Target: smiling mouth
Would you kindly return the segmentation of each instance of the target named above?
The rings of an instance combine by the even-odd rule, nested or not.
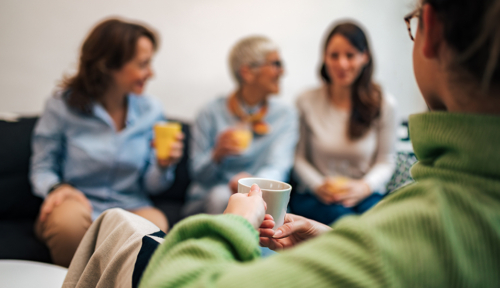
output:
[[[347,73],[339,73],[341,74],[337,74],[337,77],[341,79],[342,79],[347,77]]]
[[[144,87],[146,82],[144,81],[140,81],[142,82],[138,82],[136,85],[141,88],[143,88]]]

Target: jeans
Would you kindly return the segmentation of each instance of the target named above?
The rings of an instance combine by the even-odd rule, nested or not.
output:
[[[355,214],[361,214],[368,210],[382,199],[384,197],[378,193],[373,193],[362,201],[356,206],[347,208],[338,204],[333,204],[327,205],[319,201],[315,196],[310,193],[297,194],[292,195],[290,202],[290,208],[292,213],[329,225],[331,224],[343,216]]]

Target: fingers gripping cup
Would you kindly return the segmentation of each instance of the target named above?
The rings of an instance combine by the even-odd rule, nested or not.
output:
[[[155,142],[155,146],[158,160],[167,160],[170,154],[171,146],[176,140],[177,135],[181,132],[182,128],[181,124],[176,122],[159,122],[154,125]]]
[[[283,225],[292,186],[286,183],[278,181],[260,178],[243,178],[238,181],[238,193],[242,193],[246,194],[250,192],[250,189],[253,184],[257,184],[260,188],[263,194],[263,198],[267,205],[267,209],[266,214],[270,214],[274,218],[275,224],[272,230],[275,230]]]

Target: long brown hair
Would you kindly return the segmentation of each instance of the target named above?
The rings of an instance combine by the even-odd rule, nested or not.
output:
[[[373,67],[373,62],[370,48],[365,34],[362,29],[353,23],[347,22],[336,25],[328,35],[324,45],[324,52],[325,54],[329,41],[337,34],[343,35],[358,51],[367,54],[369,61],[363,69],[358,77],[352,85],[352,90],[351,97],[352,105],[348,128],[348,135],[351,140],[355,140],[361,138],[370,128],[374,120],[380,116],[382,98],[381,88],[372,81]],[[320,72],[322,79],[327,83],[332,83],[332,78],[328,75],[325,63],[323,63]]]
[[[78,71],[74,76],[64,79],[61,87],[66,90],[65,99],[69,106],[84,114],[90,114],[92,110],[92,102],[100,99],[112,83],[113,80],[110,72],[118,70],[134,57],[137,43],[139,38],[144,36],[151,40],[155,52],[157,48],[157,36],[153,31],[139,24],[125,22],[118,19],[108,19],[98,24],[90,33],[85,40],[82,46],[80,55]]]

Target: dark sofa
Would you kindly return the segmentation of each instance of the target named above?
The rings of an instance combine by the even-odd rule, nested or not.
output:
[[[33,195],[28,177],[29,163],[31,152],[31,134],[37,118],[20,118],[18,122],[7,122],[0,120],[0,180],[0,259],[16,259],[46,262],[51,262],[48,249],[36,239],[33,230],[33,226],[41,204],[43,200]],[[162,194],[152,197],[155,206],[162,210],[168,216],[170,227],[182,219],[180,212],[185,200],[185,192],[191,180],[188,173],[187,160],[189,153],[190,125],[181,122],[183,131],[185,135],[184,148],[184,155],[177,167],[175,181],[171,187]],[[391,192],[399,187],[412,181],[409,170],[416,161],[415,155],[411,152],[403,152],[399,151],[397,157],[397,168],[387,186],[387,190]],[[399,141],[409,142],[409,138],[405,135]],[[402,126],[407,129],[407,123],[403,122]],[[294,182],[292,178],[290,182],[294,187]]]
[[[31,136],[37,117],[23,118],[16,122],[0,121],[0,248],[0,259],[16,259],[46,262],[52,262],[47,247],[36,239],[33,230],[33,226],[41,204],[42,199],[33,195],[28,176],[30,154],[31,156]],[[186,189],[190,182],[187,165],[187,157],[189,150],[189,144],[190,132],[188,124],[182,123],[185,136],[184,156],[177,166],[175,182],[167,191],[152,198],[155,205],[167,215],[171,227],[181,219],[180,212],[184,201]]]

